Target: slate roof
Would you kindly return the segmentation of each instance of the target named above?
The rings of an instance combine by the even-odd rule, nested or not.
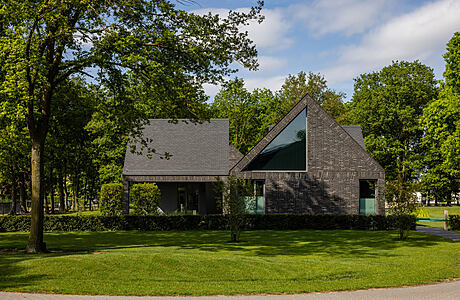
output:
[[[154,154],[151,159],[146,156],[147,151],[145,149],[142,155],[131,153],[129,145],[127,148],[123,170],[123,175],[172,175],[223,176],[228,175],[229,167],[229,119],[212,119],[208,122],[201,124],[194,124],[189,121],[179,119],[177,124],[172,123],[167,119],[151,119],[149,125],[145,125],[142,131],[144,137],[152,140],[148,147],[154,148],[157,153],[162,153],[167,152],[173,156],[169,160],[163,159]],[[140,150],[140,144],[138,141],[135,146]]]
[[[365,146],[362,133],[361,128],[359,125],[345,125],[341,127],[364,149],[366,149]]]

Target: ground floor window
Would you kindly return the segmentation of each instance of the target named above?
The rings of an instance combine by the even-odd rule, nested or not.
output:
[[[375,209],[376,203],[376,180],[360,180],[359,183],[359,214],[374,214],[376,213]]]
[[[244,197],[246,214],[247,213],[254,214],[264,214],[265,212],[265,185],[263,180],[253,180],[252,182],[254,189],[254,194],[255,195],[251,196]]]
[[[177,190],[178,202],[177,200],[178,206],[177,210],[183,213],[187,213],[198,212],[199,206],[199,200],[200,196],[199,189],[199,184],[179,184]]]

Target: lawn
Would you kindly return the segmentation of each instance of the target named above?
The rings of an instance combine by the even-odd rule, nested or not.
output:
[[[444,210],[448,210],[450,216],[451,214],[460,215],[460,206],[455,206],[447,207],[439,206],[437,207],[424,207],[425,210],[429,213],[429,217],[432,218],[444,218]],[[429,227],[439,228],[443,228],[444,226],[444,222],[426,222],[418,221],[417,224]]]
[[[240,243],[228,243],[229,233],[224,231],[150,232],[123,231],[113,232],[95,232],[45,233],[45,240],[52,253],[36,255],[25,254],[21,249],[26,243],[28,233],[0,233],[0,290],[7,291],[88,294],[134,295],[203,295],[224,294],[299,293],[318,291],[344,290],[420,284],[460,277],[460,243],[412,231],[407,241],[398,241],[396,232],[375,231],[320,231],[310,230],[288,231],[266,231],[243,232]]]

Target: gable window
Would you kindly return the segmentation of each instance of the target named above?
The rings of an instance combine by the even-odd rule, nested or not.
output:
[[[282,170],[286,171],[293,170],[306,170],[306,109],[304,109],[249,163],[242,171],[261,170]]]

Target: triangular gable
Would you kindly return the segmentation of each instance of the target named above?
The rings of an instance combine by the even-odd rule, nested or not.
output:
[[[306,109],[307,100],[309,97],[305,96],[274,126],[245,156],[232,168],[231,172],[235,171],[240,172],[252,162],[260,153],[262,151],[282,132],[300,113]]]
[[[324,121],[334,128],[336,133],[341,136],[346,145],[345,147],[356,153],[362,153],[358,155],[380,171],[385,172],[382,166],[376,161],[363,148],[343,127],[338,124],[332,116],[331,116],[310,96],[306,94],[262,139],[230,170],[230,173],[237,173],[241,172],[273,141],[305,108],[307,112],[307,118],[312,117],[313,113],[318,118]],[[307,129],[307,142],[306,147],[309,148],[308,131],[308,127]],[[306,159],[308,160],[308,154]],[[308,165],[306,169],[308,170]]]

